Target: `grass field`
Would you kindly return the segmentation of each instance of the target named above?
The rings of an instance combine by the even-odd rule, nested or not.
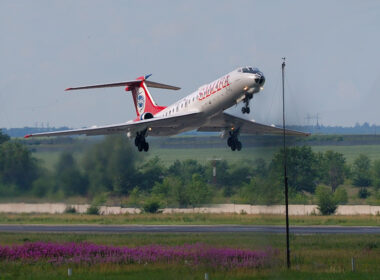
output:
[[[173,149],[165,149],[154,147],[146,154],[144,154],[145,158],[148,159],[158,156],[165,165],[169,166],[176,160],[194,159],[204,164],[215,158],[222,159],[232,162],[236,162],[242,160],[254,160],[258,158],[262,158],[269,162],[272,158],[274,153],[278,151],[280,147],[262,147],[246,148],[241,152],[234,152],[227,148],[211,148]],[[348,163],[352,163],[360,154],[365,154],[372,160],[380,159],[380,145],[364,145],[342,146],[312,146],[313,151],[318,152],[324,152],[330,150],[342,153],[345,157]],[[62,150],[57,150],[59,151],[39,152],[33,153],[35,157],[43,161],[43,165],[49,169],[53,169],[58,160]],[[75,152],[74,157],[80,161],[83,156],[83,152]]]
[[[284,215],[252,215],[230,214],[141,214],[119,215],[111,215],[103,216],[80,214],[8,214],[0,213],[0,224],[99,224],[130,225],[134,224],[151,225],[223,225],[229,224],[240,225],[284,225]],[[328,225],[351,226],[380,226],[380,216],[368,215],[357,215],[353,216],[290,216],[290,225]]]
[[[256,250],[270,247],[280,252],[274,258],[270,267],[259,269],[236,269],[229,271],[204,267],[195,269],[180,265],[161,264],[121,265],[114,264],[100,265],[71,265],[73,272],[71,279],[204,279],[204,272],[208,273],[210,279],[377,279],[380,272],[380,235],[290,235],[292,269],[288,272],[285,267],[285,236],[276,234],[254,234],[250,233],[208,234],[123,234],[48,234],[26,233],[19,234],[7,233],[0,233],[1,245],[22,244],[26,242],[42,241],[47,242],[88,242],[98,244],[133,247],[142,245],[157,244],[172,246],[184,244],[200,243],[218,247],[243,248]],[[41,261],[36,263],[0,262],[0,279],[66,279],[68,265],[55,266]],[[356,259],[356,272],[351,272],[351,257]]]
[[[211,159],[216,158],[220,158],[232,162],[243,160],[253,160],[258,158],[262,158],[268,161],[272,159],[274,153],[275,153],[280,149],[277,147],[264,147],[246,148],[241,152],[234,152],[227,148],[196,149],[161,149],[153,150],[147,154],[149,159],[157,155],[165,164],[169,165],[177,159],[181,160],[188,159],[195,159],[202,163],[205,163]],[[352,163],[360,154],[365,154],[372,160],[380,159],[380,145],[356,145],[354,146],[312,146],[313,151],[318,152],[323,152],[331,150],[341,153],[344,155],[348,163]]]

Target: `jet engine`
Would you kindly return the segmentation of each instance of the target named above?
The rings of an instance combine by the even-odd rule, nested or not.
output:
[[[140,116],[140,120],[144,120],[151,119],[154,117],[152,113],[148,112],[146,112],[141,115]]]

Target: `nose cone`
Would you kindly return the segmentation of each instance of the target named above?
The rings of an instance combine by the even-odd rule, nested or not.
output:
[[[255,74],[256,78],[255,76],[255,83],[260,86],[263,86],[265,82],[265,77],[262,72],[259,72]]]

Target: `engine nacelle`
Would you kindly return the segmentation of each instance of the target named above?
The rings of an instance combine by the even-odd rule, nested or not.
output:
[[[146,112],[141,115],[140,116],[140,120],[144,120],[153,118],[154,117],[152,113],[148,112]]]

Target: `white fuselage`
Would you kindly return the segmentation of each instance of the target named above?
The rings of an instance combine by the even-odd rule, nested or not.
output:
[[[196,91],[174,103],[156,114],[155,117],[167,117],[194,112],[201,113],[197,119],[186,125],[184,125],[181,131],[176,130],[172,133],[175,134],[196,129],[208,121],[207,120],[214,116],[244,100],[244,98],[251,98],[256,93],[260,92],[263,88],[265,80],[264,75],[259,70],[245,67],[237,69],[218,79],[208,84],[202,86]],[[242,69],[250,69],[255,71],[243,72]]]

